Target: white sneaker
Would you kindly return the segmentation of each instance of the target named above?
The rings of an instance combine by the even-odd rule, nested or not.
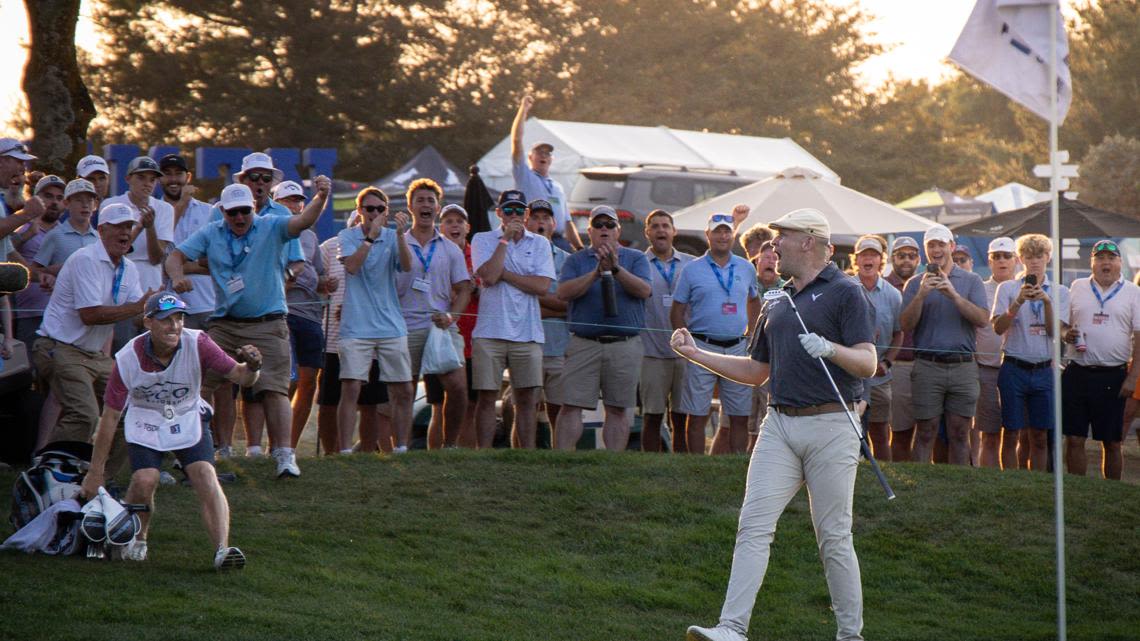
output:
[[[697,626],[690,626],[687,631],[686,637],[687,641],[747,641],[745,636],[728,627],[718,626],[711,628],[705,628]]]
[[[392,451],[393,454],[403,454],[408,452],[408,446],[395,446]]]
[[[122,558],[126,560],[141,562],[147,560],[147,541],[135,538],[122,548]]]
[[[216,552],[214,559],[214,567],[218,570],[241,569],[245,564],[245,556],[239,548],[235,547],[219,547]]]
[[[277,478],[283,478],[287,476],[294,477],[299,477],[301,473],[296,461],[295,451],[288,448],[279,448],[273,452],[273,456],[277,463],[276,472]]]
[[[247,446],[245,453],[246,457],[259,457],[263,455],[262,447],[259,445]]]
[[[227,445],[216,448],[215,453],[215,459],[218,460],[231,458],[233,454],[232,447]]]

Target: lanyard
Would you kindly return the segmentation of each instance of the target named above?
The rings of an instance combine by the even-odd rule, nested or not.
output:
[[[228,235],[227,247],[231,256],[231,265],[234,272],[238,269],[251,250],[251,239],[250,237],[253,232],[252,225],[243,236],[239,237],[235,236],[227,226],[226,231]],[[235,253],[233,247],[234,240],[237,240],[240,246],[239,251]]]
[[[673,283],[677,268],[678,260],[673,260],[669,262],[670,268],[668,272],[665,271],[662,266],[662,261],[655,256],[651,261],[660,275],[665,281],[670,292],[673,290]]]
[[[420,246],[412,244],[412,248],[423,267],[425,275],[428,273],[436,248],[436,243],[440,238],[433,238],[429,245],[429,249],[426,258],[422,252]]]
[[[1105,304],[1118,294],[1124,285],[1123,281],[1118,282],[1116,286],[1109,294],[1106,298],[1102,298],[1097,286],[1092,278],[1090,278],[1089,283],[1091,289],[1099,304],[1101,313],[1103,314]]]
[[[1031,301],[1030,304],[1031,309],[1035,317],[1039,324],[1043,324],[1044,322],[1043,311],[1044,301]],[[1049,294],[1049,286],[1047,282],[1042,285],[1042,290],[1047,294]]]
[[[730,260],[728,272],[728,280],[726,284],[721,274],[720,268],[710,256],[706,256],[707,261],[717,279],[720,286],[726,293],[726,295],[731,296],[732,285],[734,278],[735,263]]]
[[[118,304],[119,294],[123,276],[125,271],[125,257],[120,257],[118,266],[115,271],[112,287],[112,295],[113,301],[116,305]]]

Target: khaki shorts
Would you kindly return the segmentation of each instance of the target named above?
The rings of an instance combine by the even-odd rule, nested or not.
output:
[[[974,417],[979,391],[978,367],[974,361],[963,363],[938,363],[916,358],[911,376],[913,413],[916,420],[928,420],[936,418],[945,413],[949,413],[964,417]]]
[[[407,338],[407,346],[410,359],[410,371],[417,377],[421,376],[422,357],[427,338],[430,332],[431,328],[409,331]],[[454,324],[447,328],[458,356],[462,357],[464,353],[464,341],[458,330],[458,326]]]
[[[543,364],[542,345],[536,342],[520,342],[486,338],[473,338],[472,345],[473,377],[472,381],[474,390],[497,391],[501,388],[504,370],[509,368],[512,386],[521,389],[542,387],[543,381]]]
[[[287,321],[283,318],[259,322],[243,323],[220,319],[213,319],[209,324],[208,334],[221,349],[232,356],[238,348],[244,345],[252,345],[260,351],[262,358],[261,375],[251,389],[251,393],[272,392],[287,395],[289,390],[292,358]],[[204,379],[204,391],[212,391],[225,380],[219,375],[211,371]]]
[[[869,412],[868,421],[872,423],[889,423],[891,418],[892,391],[889,381],[881,384],[870,387],[869,397]]]
[[[973,427],[984,433],[1000,433],[1002,425],[1000,397],[997,382],[1000,368],[979,365],[978,369],[980,389],[974,418]]]
[[[602,343],[572,335],[567,348],[563,379],[564,400],[566,405],[590,409],[596,407],[600,389],[604,405],[625,408],[636,407],[638,383],[644,352],[640,336],[634,336],[627,340],[613,343]]]
[[[727,416],[751,416],[752,392],[751,387],[717,375],[702,367],[690,363],[685,369],[683,393],[680,398],[679,409],[683,414],[699,416],[709,416],[715,387],[718,392],[718,396],[722,410]],[[731,347],[724,347],[697,340],[696,345],[703,350],[714,353],[736,356],[746,356],[748,352],[748,345],[746,341],[742,341]]]
[[[911,374],[913,370],[913,361],[895,362],[892,367],[891,394],[891,431],[906,431],[915,428],[915,422],[911,397]]]
[[[640,392],[642,412],[646,414],[663,415],[667,409],[678,411],[684,383],[685,360],[680,358],[660,358],[645,356],[642,360],[640,378]]]
[[[386,383],[409,382],[413,379],[408,346],[408,336],[401,337],[368,339],[358,338],[340,338],[338,342],[338,352],[340,363],[340,379],[368,381],[373,359],[377,361],[379,366],[379,380]]]
[[[543,401],[552,405],[562,405],[564,401],[564,393],[562,385],[565,359],[563,356],[543,356]]]

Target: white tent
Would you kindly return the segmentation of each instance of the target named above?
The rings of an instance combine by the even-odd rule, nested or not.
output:
[[[992,203],[997,213],[1023,208],[1035,203],[1049,200],[1049,192],[1041,192],[1016,182],[1012,182],[975,197],[974,199]]]
[[[717,212],[729,213],[736,204],[746,204],[752,209],[741,230],[758,223],[768,223],[795,209],[812,208],[820,210],[829,220],[833,236],[846,240],[866,233],[891,234],[923,232],[937,223],[838,184],[829,181],[810,169],[799,167],[793,167],[780,172],[775,176],[738,189],[679,211],[674,214],[676,228],[680,231],[704,232],[709,214]]]
[[[678,130],[662,127],[630,126],[547,120],[531,118],[524,125],[524,150],[541,141],[551,143],[556,148],[551,174],[569,194],[579,177],[579,168],[606,165],[670,164],[696,168],[715,168],[735,171],[740,175],[758,180],[772,176],[785,167],[800,166],[812,169],[827,180],[839,183],[839,176],[792,140]],[[478,160],[481,175],[488,186],[500,190],[514,187],[511,159],[510,138],[509,134]]]

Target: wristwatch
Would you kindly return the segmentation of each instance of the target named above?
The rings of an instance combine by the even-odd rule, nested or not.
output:
[[[614,264],[611,270],[611,273],[616,277],[617,274],[621,271],[620,267],[616,264]]]
[[[375,243],[375,239],[365,236],[363,240],[363,242],[370,244],[374,244]]]
[[[885,365],[888,370],[892,368],[892,363],[893,362],[888,359],[885,358],[881,360]]]

